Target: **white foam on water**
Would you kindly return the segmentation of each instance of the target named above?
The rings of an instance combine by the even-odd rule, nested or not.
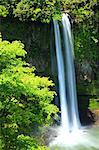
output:
[[[65,132],[62,128],[58,128],[60,129],[57,129],[58,133],[58,135],[49,145],[51,149],[51,150],[55,150],[53,149],[57,150],[55,149],[56,147],[57,149],[58,150],[62,150],[60,149],[65,150],[65,149],[68,150],[81,150],[79,149],[84,150],[99,150],[99,128],[93,129],[88,129],[84,130],[82,129],[76,130],[72,132],[66,133],[68,132]]]

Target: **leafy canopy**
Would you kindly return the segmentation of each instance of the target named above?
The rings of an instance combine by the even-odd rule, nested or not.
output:
[[[67,12],[67,13],[71,14],[72,18],[75,18],[76,23],[77,22],[81,22],[85,20],[87,20],[94,16],[95,12],[96,7],[97,9],[98,4],[97,0],[89,0],[91,1],[85,0],[71,0],[73,1],[67,0],[61,0],[61,8],[62,10]]]
[[[24,136],[29,135],[28,139],[32,140],[32,147],[33,145],[33,140],[30,135],[36,127],[45,125],[46,126],[50,125],[52,122],[52,115],[55,116],[58,110],[56,106],[50,103],[53,99],[55,92],[51,91],[49,87],[51,87],[55,84],[46,77],[42,77],[36,76],[34,72],[35,68],[34,67],[30,68],[28,63],[22,60],[25,56],[26,52],[24,49],[24,45],[19,41],[15,41],[11,43],[7,41],[2,41],[1,39],[0,44],[0,116],[0,123],[1,121],[0,127],[1,131],[0,132],[1,143],[2,143],[4,149],[17,149],[17,148],[21,149],[20,146],[20,140],[24,140],[22,141],[25,142],[27,138]],[[26,149],[29,149],[27,148],[28,144],[26,144]]]
[[[19,20],[24,20],[22,21],[28,20],[44,22],[49,23],[53,17],[54,18],[58,20],[62,19],[61,18],[61,13],[64,11],[68,12],[67,13],[71,14],[72,17],[74,17],[76,22],[81,22],[84,20],[90,19],[93,15],[94,17],[95,9],[96,7],[97,9],[98,4],[97,0],[89,0],[91,1],[83,0],[71,0],[73,1],[67,0],[9,0],[1,0],[0,8],[0,16],[6,17],[8,15],[13,16],[19,18]]]
[[[1,16],[5,17],[9,14],[10,15],[14,15],[14,17],[18,17],[20,21],[21,20],[24,20],[22,21],[26,20],[39,21],[49,23],[52,17],[56,15],[56,11],[58,15],[59,13],[60,15],[60,10],[57,9],[57,5],[59,0],[10,0],[12,1],[6,0],[1,0],[1,4],[0,6],[2,11],[0,13]]]

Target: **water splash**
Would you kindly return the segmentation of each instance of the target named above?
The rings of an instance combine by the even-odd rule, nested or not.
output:
[[[54,138],[56,139],[52,141],[49,146],[50,146],[51,150],[85,150],[83,149],[88,150],[99,150],[99,126],[98,128],[88,129],[84,130],[86,129],[82,129],[75,132],[76,131],[70,132],[72,133],[67,133],[65,134],[63,130],[61,128],[57,130],[58,132],[58,134],[56,138]],[[53,131],[54,133],[54,128]]]

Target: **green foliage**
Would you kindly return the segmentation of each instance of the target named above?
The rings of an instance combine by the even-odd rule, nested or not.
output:
[[[16,18],[17,16],[20,20],[24,20],[29,19],[33,21],[39,21],[49,23],[51,19],[52,16],[54,16],[55,12],[56,7],[55,9],[55,7],[57,0],[46,0],[42,1],[40,0],[36,1],[38,0],[33,1],[25,0],[21,0],[17,5],[13,12]]]
[[[98,63],[98,28],[96,26],[95,27],[93,23],[92,23],[88,25],[85,24],[77,26],[78,27],[74,29],[74,39],[75,53],[75,57],[78,63],[86,62],[86,59],[89,63],[90,65],[91,63],[91,66],[94,70],[95,74],[98,66],[97,61]]]
[[[15,41],[11,43],[7,41],[2,41],[1,39],[0,44],[0,116],[1,128],[0,134],[1,142],[5,150],[8,149],[17,149],[17,143],[20,138],[21,134],[24,134],[24,138],[22,140],[24,139],[26,143],[30,142],[32,140],[30,136],[31,132],[40,125],[41,126],[47,126],[51,124],[52,120],[51,115],[54,115],[56,118],[56,114],[58,110],[56,106],[50,103],[53,99],[55,92],[51,91],[49,87],[53,86],[54,85],[52,81],[51,81],[46,77],[42,77],[36,76],[34,72],[35,68],[34,67],[30,68],[28,62],[27,64],[24,60],[23,62],[23,57],[25,57],[26,52],[24,49],[24,45],[19,41]],[[30,135],[28,136],[30,137],[25,137],[26,134]]]
[[[50,149],[44,146],[38,146],[37,143],[34,138],[28,137],[30,136],[25,136],[22,134],[23,135],[19,135],[17,139],[18,141],[17,146],[18,144],[17,150],[50,150]]]
[[[26,20],[39,21],[49,23],[53,17],[58,20],[62,19],[61,18],[61,13],[62,11],[66,11],[67,13],[71,14],[72,17],[76,19],[74,20],[77,22],[81,22],[84,20],[90,19],[96,12],[94,11],[94,7],[97,7],[97,0],[92,0],[88,1],[84,0],[71,0],[73,1],[67,0],[10,0],[12,1],[6,0],[1,0],[1,6],[0,4],[1,10],[0,15],[4,17],[5,17],[8,15],[12,15],[19,18],[19,20]]]
[[[84,25],[80,25],[79,28],[77,25],[77,31],[76,28],[74,32],[75,42],[75,48],[76,58],[79,57],[82,59],[82,60],[88,58],[86,59],[93,60],[97,60],[98,58],[98,34],[97,30],[99,29],[95,28],[94,27],[91,23],[91,26],[90,26],[83,24]]]
[[[17,1],[19,0],[14,0],[12,1],[1,1],[2,7],[4,7],[1,14],[0,15],[4,17],[4,16],[8,16],[7,15],[6,11],[9,12],[9,15],[14,15],[14,17],[18,17],[20,21],[21,20],[23,21],[27,20],[38,21],[49,23],[51,21],[52,17],[56,16],[56,13],[58,18],[58,15],[60,19],[60,10],[58,6],[59,0],[30,0],[32,1],[28,0],[23,0]],[[5,8],[5,4],[6,2],[6,6]],[[7,10],[5,10],[6,8]]]
[[[98,5],[97,0],[89,0],[91,1],[83,0],[71,0],[73,1],[67,0],[61,0],[61,7],[62,7],[61,9],[66,11],[67,13],[71,14],[72,17],[76,19],[74,20],[77,22],[82,22],[82,21],[90,19],[93,15],[94,17],[95,10],[94,12],[94,7],[96,7]]]
[[[99,81],[95,81],[97,82],[93,81],[91,84],[91,85],[88,86],[86,90],[88,90],[86,91],[92,95],[92,96],[97,95],[95,96],[99,97],[99,93],[98,95],[99,91],[99,87],[98,89],[99,83]]]
[[[0,6],[0,16],[6,17],[8,15],[8,11],[5,6],[1,5]]]
[[[90,95],[94,97],[95,96],[97,96],[98,98],[99,94],[98,96],[99,91],[99,87],[98,89],[99,84],[98,81],[94,82],[96,81],[91,81],[93,82],[88,84],[87,82],[87,85],[82,84],[78,84],[77,87],[78,94],[79,93],[83,95]]]
[[[99,97],[98,99],[92,98],[94,99],[90,99],[90,102],[89,107],[92,111],[93,110],[99,109]]]

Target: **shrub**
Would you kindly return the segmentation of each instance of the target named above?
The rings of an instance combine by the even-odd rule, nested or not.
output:
[[[20,138],[20,136],[24,138],[28,145],[28,141],[27,139],[31,140],[30,136],[32,131],[34,130],[40,126],[47,126],[51,124],[53,119],[51,117],[52,113],[55,117],[58,110],[57,107],[52,104],[51,103],[54,97],[55,92],[50,90],[50,88],[54,85],[52,81],[51,81],[46,77],[42,77],[36,76],[34,72],[35,68],[34,67],[30,68],[29,64],[22,60],[25,56],[26,52],[24,49],[24,45],[19,41],[15,41],[11,43],[7,41],[2,41],[1,39],[0,44],[0,127],[1,131],[0,132],[0,136],[2,145],[6,150],[9,149],[16,149],[17,147],[17,142]]]

